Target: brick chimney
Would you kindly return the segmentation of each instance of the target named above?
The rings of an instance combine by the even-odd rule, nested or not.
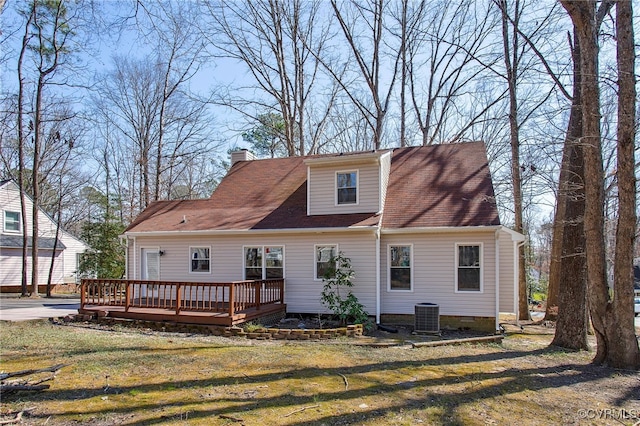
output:
[[[231,165],[234,165],[236,162],[241,161],[251,161],[256,159],[256,156],[250,151],[246,149],[242,149],[235,151],[231,152]]]

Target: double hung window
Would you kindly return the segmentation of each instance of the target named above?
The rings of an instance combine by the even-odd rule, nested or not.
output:
[[[412,290],[412,249],[411,245],[389,245],[389,290]]]
[[[8,211],[4,211],[4,231],[9,232],[21,232],[21,218],[19,212]]]
[[[338,172],[336,175],[336,197],[337,195],[336,204],[340,205],[347,204],[358,204],[357,191],[358,175],[357,171],[349,171],[347,172]]]
[[[470,245],[456,244],[456,291],[461,292],[482,292],[482,246],[478,244],[468,244]]]
[[[210,247],[190,247],[190,272],[195,273],[210,273]]]
[[[315,245],[315,280],[322,280],[329,273],[336,270],[335,260],[338,252],[337,245]]]

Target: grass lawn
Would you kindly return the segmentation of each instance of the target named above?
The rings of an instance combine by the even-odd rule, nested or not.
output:
[[[417,425],[484,425],[633,424],[639,419],[622,418],[640,414],[640,377],[639,373],[590,366],[591,353],[561,351],[547,348],[552,335],[516,334],[506,338],[502,344],[415,348],[408,346],[377,348],[355,345],[353,339],[327,343],[293,343],[154,333],[125,329],[106,331],[77,326],[52,325],[47,322],[4,323],[0,324],[0,371],[11,371],[45,367],[60,363],[68,364],[58,374],[50,389],[42,392],[18,394],[4,399],[0,406],[4,420],[27,408],[21,424],[74,425],[80,424],[105,425],[201,424],[206,425]]]

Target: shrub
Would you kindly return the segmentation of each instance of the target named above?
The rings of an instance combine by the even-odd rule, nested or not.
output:
[[[351,291],[353,284],[352,280],[355,274],[351,266],[350,259],[346,257],[341,251],[338,255],[332,258],[330,264],[334,265],[326,271],[322,279],[324,284],[321,296],[321,302],[326,307],[338,318],[343,325],[349,322],[366,324],[368,320],[368,314],[355,295]]]

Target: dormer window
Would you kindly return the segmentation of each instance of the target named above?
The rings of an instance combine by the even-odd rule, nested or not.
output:
[[[336,204],[339,205],[358,204],[358,199],[357,189],[358,183],[358,171],[347,171],[345,172],[336,172]]]

